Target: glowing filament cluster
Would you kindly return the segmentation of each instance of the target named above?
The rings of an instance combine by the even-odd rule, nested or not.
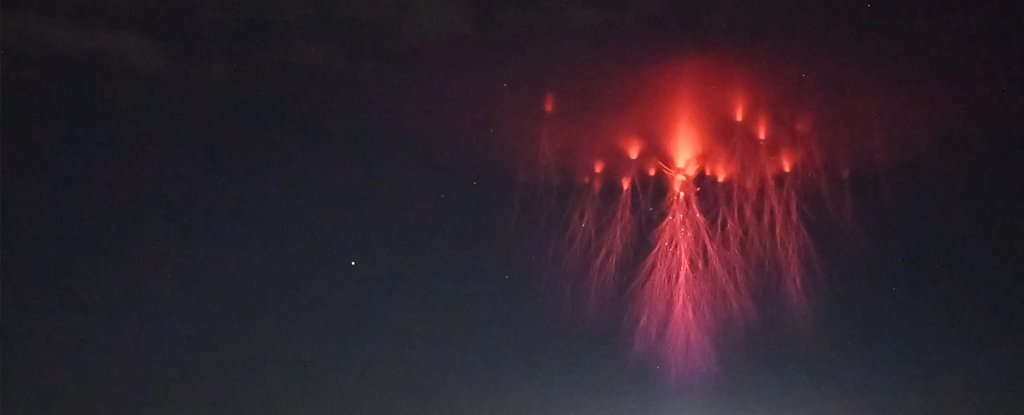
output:
[[[753,318],[756,307],[753,292],[778,292],[793,311],[805,308],[805,272],[811,252],[808,237],[799,214],[800,182],[814,176],[820,164],[812,150],[814,137],[803,114],[793,120],[772,115],[772,107],[747,103],[755,94],[745,92],[742,100],[719,96],[706,89],[684,87],[680,93],[656,103],[659,116],[646,118],[651,125],[627,125],[601,143],[565,150],[579,160],[578,154],[597,155],[583,161],[591,166],[580,178],[585,185],[573,206],[564,255],[574,289],[590,314],[597,313],[616,298],[626,300],[636,354],[657,359],[674,377],[699,374],[713,367],[716,341],[731,327],[739,327]],[[553,93],[544,98],[545,119],[555,117]],[[706,84],[698,73],[690,75],[694,85]]]

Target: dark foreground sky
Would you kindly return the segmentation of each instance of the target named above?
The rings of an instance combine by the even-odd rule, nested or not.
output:
[[[774,7],[733,0],[707,5],[664,2],[525,2],[516,6],[416,0],[376,2],[252,2],[6,1],[2,12],[2,151],[2,409],[5,414],[87,413],[372,414],[925,414],[1024,413],[1024,244],[1021,76],[1013,51],[1022,47],[1020,8],[1004,3],[909,2],[898,7],[873,3],[784,2]],[[499,145],[521,133],[508,118],[535,104],[551,78],[605,58],[677,48],[684,51],[773,50],[797,58],[844,62],[944,98],[940,125],[927,140],[911,142],[909,155],[854,172],[851,182],[856,232],[817,229],[825,273],[809,326],[802,332],[770,320],[725,347],[720,372],[697,388],[671,388],[648,366],[625,358],[626,342],[614,323],[587,330],[563,317],[544,291],[546,233],[515,217],[516,179]]]

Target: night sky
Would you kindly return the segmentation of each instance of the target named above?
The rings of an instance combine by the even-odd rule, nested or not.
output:
[[[1024,14],[1017,2],[869,2],[787,1],[772,5],[730,0],[710,3],[529,1],[508,5],[451,0],[186,2],[5,0],[2,17],[2,409],[4,414],[677,414],[1024,414],[1024,114],[1021,64],[1014,52],[1024,47]],[[650,55],[725,51],[770,54],[831,67],[845,66],[887,81],[887,90],[934,98],[933,105],[898,109],[930,121],[926,136],[900,142],[851,174],[852,227],[822,222],[812,226],[822,270],[807,324],[801,328],[771,317],[722,346],[719,371],[696,385],[672,385],[649,363],[629,358],[629,341],[618,320],[588,326],[572,319],[551,293],[550,243],[558,234],[542,225],[514,155],[535,131],[540,96],[569,75]]]

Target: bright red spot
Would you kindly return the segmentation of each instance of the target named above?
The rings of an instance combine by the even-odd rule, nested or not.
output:
[[[635,160],[638,158],[643,147],[643,142],[638,137],[632,136],[623,140],[622,146],[627,156],[631,160]]]
[[[757,128],[757,138],[761,140],[765,140],[767,136],[768,127],[766,118],[762,116],[758,121]]]
[[[791,173],[792,169],[794,163],[793,156],[789,151],[783,151],[780,155],[780,164],[782,171],[786,173]]]

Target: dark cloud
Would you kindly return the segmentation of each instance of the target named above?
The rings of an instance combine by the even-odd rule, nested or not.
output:
[[[139,33],[82,24],[71,21],[29,13],[5,12],[3,32],[5,48],[12,51],[30,55],[49,56],[65,59],[91,61],[106,65],[110,70],[149,75],[160,74],[170,69],[173,63],[165,49],[157,42]]]

